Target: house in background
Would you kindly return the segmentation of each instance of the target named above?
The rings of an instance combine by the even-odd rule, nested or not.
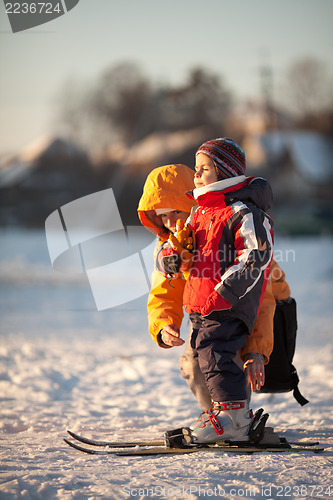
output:
[[[0,225],[20,225],[32,227],[43,227],[47,216],[61,206],[86,195],[109,188],[113,189],[124,225],[140,225],[137,215],[137,207],[147,175],[155,167],[170,163],[184,163],[193,166],[195,150],[207,138],[207,132],[200,127],[186,131],[155,133],[128,147],[121,143],[115,144],[102,154],[87,153],[75,143],[64,139],[52,137],[44,137],[29,145],[15,156],[0,159]]]
[[[113,189],[124,225],[138,225],[137,206],[146,177],[153,168],[170,163],[183,163],[193,168],[195,151],[201,143],[212,137],[212,131],[205,127],[196,127],[185,130],[156,132],[133,144],[115,143],[108,149],[101,152],[87,151],[69,140],[53,137],[41,138],[14,156],[0,159],[0,224],[42,227],[49,214],[61,206],[83,196],[108,188]],[[291,118],[281,111],[269,109],[262,102],[252,102],[237,106],[229,117],[225,134],[235,138],[245,150],[247,159],[247,174],[267,178],[272,185],[274,196],[274,205],[271,213],[276,223],[277,230],[287,233],[333,233],[333,141],[328,136],[315,132],[297,131]]]
[[[248,163],[248,174],[267,178],[271,184],[274,195],[274,205],[273,212],[276,220],[280,222],[280,227],[288,232],[328,232],[333,233],[333,140],[321,134],[312,132],[291,130],[271,132],[258,135],[251,135],[244,138],[243,145],[247,153]]]
[[[0,169],[0,225],[17,225],[37,227],[42,227],[48,215],[60,206],[71,201],[77,197],[83,196],[100,188],[100,184],[93,170],[88,156],[80,147],[63,139],[45,136],[30,144],[16,155],[2,159]]]
[[[274,195],[274,205],[271,211],[275,221],[277,230],[286,233],[333,233],[333,138],[327,134],[313,131],[298,130],[293,118],[285,112],[270,105],[266,101],[259,100],[240,103],[234,110],[228,121],[230,137],[236,137],[246,153],[247,163],[247,175],[262,176],[270,181]]]

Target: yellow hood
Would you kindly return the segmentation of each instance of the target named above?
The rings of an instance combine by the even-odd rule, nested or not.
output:
[[[138,206],[138,214],[141,222],[147,229],[156,234],[162,239],[168,238],[169,232],[163,225],[160,217],[156,216],[155,209],[173,209],[190,213],[192,208],[197,203],[193,200],[188,198],[185,193],[194,189],[194,171],[182,164],[172,164],[156,168],[150,172],[147,178],[143,189],[143,193]]]

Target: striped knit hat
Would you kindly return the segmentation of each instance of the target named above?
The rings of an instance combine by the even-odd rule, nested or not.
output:
[[[196,155],[200,153],[206,154],[208,156],[213,160],[216,168],[217,169],[218,179],[227,178],[243,175],[245,175],[246,167],[245,153],[237,143],[231,139],[226,137],[224,138],[219,138],[205,142],[199,148],[196,153]]]

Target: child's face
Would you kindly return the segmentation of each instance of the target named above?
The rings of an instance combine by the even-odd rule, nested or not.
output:
[[[176,231],[176,221],[180,219],[185,223],[189,215],[189,213],[187,212],[175,210],[175,211],[168,212],[164,214],[161,214],[160,216],[165,227],[171,231],[173,233],[177,232]]]
[[[208,156],[200,152],[196,157],[195,173],[194,178],[194,182],[196,189],[210,184],[216,182],[218,180],[215,166],[213,160]]]

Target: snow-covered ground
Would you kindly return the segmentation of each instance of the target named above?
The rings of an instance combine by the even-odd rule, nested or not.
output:
[[[154,436],[161,437],[166,429],[188,424],[201,412],[178,371],[178,360],[181,350],[162,350],[152,342],[147,331],[145,296],[121,307],[97,312],[89,285],[84,277],[62,275],[50,267],[44,232],[1,230],[0,238],[1,343],[0,347],[1,449],[0,499],[48,499],[205,498],[333,498],[333,411],[333,355],[332,342],[333,306],[333,240],[329,237],[286,239],[276,238],[276,257],[285,271],[298,307],[299,332],[295,363],[301,380],[300,389],[311,403],[301,408],[290,394],[276,395],[253,395],[252,409],[263,406],[270,414],[269,423],[282,435],[293,440],[318,440],[328,448],[320,455],[308,453],[244,455],[209,453],[164,457],[101,457],[84,455],[69,448],[63,441],[68,428],[94,438],[131,439]],[[189,325],[185,320],[183,329],[185,335]]]

